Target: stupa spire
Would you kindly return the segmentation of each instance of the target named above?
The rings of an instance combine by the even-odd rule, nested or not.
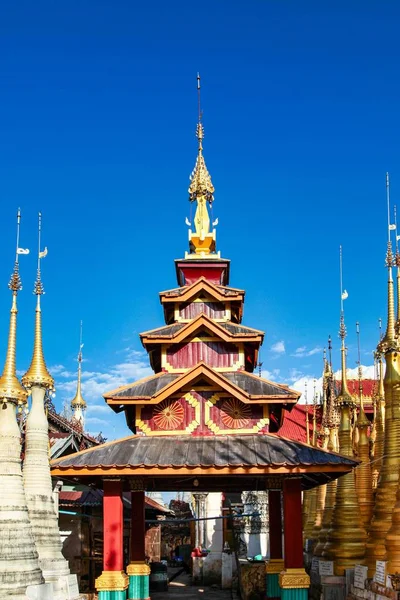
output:
[[[0,397],[4,402],[8,400],[16,404],[21,404],[25,402],[28,394],[19,381],[16,375],[16,344],[17,322],[17,298],[18,292],[22,289],[22,285],[19,273],[19,254],[28,254],[30,251],[19,247],[19,241],[21,214],[20,209],[18,209],[17,216],[16,252],[14,266],[10,281],[8,286],[12,293],[12,302],[8,341],[5,364],[2,375],[0,378]]]
[[[83,345],[82,340],[82,320],[80,326],[80,341],[78,357],[78,366],[77,389],[76,394],[71,403],[71,407],[73,411],[73,416],[75,420],[80,422],[83,427],[84,418],[83,413],[86,409],[86,402],[82,395],[81,386],[82,352]]]
[[[392,272],[392,267],[395,261],[392,250],[391,234],[391,230],[395,228],[391,223],[390,214],[390,197],[389,174],[386,172],[386,184],[387,206],[388,228],[388,238],[386,256],[385,262],[388,269],[388,300],[387,325],[386,332],[380,344],[382,350],[385,351],[392,348],[397,347],[395,332],[395,311],[394,290],[394,286]]]
[[[355,564],[362,562],[365,552],[366,532],[361,518],[355,484],[354,472],[350,472],[338,480],[337,485],[336,500],[332,514],[331,528],[324,551],[323,556],[335,561],[335,575],[342,576],[347,568],[353,568]],[[340,413],[339,440],[340,453],[348,457],[353,457],[352,438],[351,410],[355,403],[347,387],[346,366],[346,354],[345,341],[346,333],[343,302],[349,296],[343,288],[342,261],[342,247],[340,247],[340,283],[341,303],[339,336],[341,340],[342,373],[341,392],[337,399],[338,406]]]
[[[58,527],[58,519],[55,511],[48,450],[48,422],[45,407],[45,400],[47,392],[54,389],[54,381],[47,369],[44,358],[42,340],[42,328],[40,299],[44,292],[41,276],[41,259],[47,255],[47,248],[41,251],[41,213],[38,213],[38,247],[37,274],[34,286],[34,293],[37,297],[35,323],[34,346],[31,364],[27,372],[21,379],[30,392],[32,397],[31,409],[27,418],[25,428],[25,452],[23,472],[23,476],[25,495],[34,538],[39,556],[39,564],[46,582],[53,582],[58,585],[58,577],[69,575],[69,567],[61,552],[61,540]]]
[[[344,300],[347,299],[348,295],[347,291],[343,287],[343,257],[342,246],[340,246],[340,284],[341,302],[340,321],[339,336],[341,340],[341,390],[337,400],[338,404],[354,404],[354,401],[348,389],[347,378],[346,349],[345,340],[347,333],[345,324],[344,309]]]
[[[41,252],[41,228],[42,216],[40,212],[38,214],[38,246],[37,269],[37,274],[33,292],[37,297],[35,320],[34,347],[33,354],[30,366],[27,372],[22,378],[22,382],[26,388],[30,389],[34,386],[40,386],[49,390],[54,390],[54,380],[48,371],[45,361],[43,352],[42,333],[42,323],[40,297],[45,293],[41,277],[41,259],[47,255],[47,247]]]
[[[203,154],[203,148],[204,130],[202,120],[201,100],[200,93],[201,88],[200,81],[200,76],[198,73],[197,78],[198,108],[198,121],[196,129],[196,135],[198,143],[198,151],[195,166],[190,176],[189,195],[189,200],[191,203],[196,202],[196,210],[193,223],[195,231],[189,230],[190,253],[197,255],[206,256],[211,253],[215,253],[215,231],[211,228],[218,223],[217,221],[211,224],[209,211],[214,199],[214,188],[210,174],[207,168]],[[191,222],[187,220],[187,225],[192,226]]]
[[[25,404],[28,394],[16,377],[17,295],[22,288],[19,273],[18,254],[28,254],[30,250],[19,248],[19,235],[21,215],[18,209],[17,218],[17,232],[16,255],[13,272],[9,286],[12,292],[12,304],[6,361],[0,383],[0,447],[0,597],[26,598],[25,592],[28,585],[40,585],[43,581],[42,573],[39,567],[38,556],[28,512],[21,468],[21,436],[16,417],[17,405]]]

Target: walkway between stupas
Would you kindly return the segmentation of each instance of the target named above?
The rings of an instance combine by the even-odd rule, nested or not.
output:
[[[169,584],[168,593],[162,592],[151,592],[151,600],[165,600],[166,596],[170,600],[236,600],[237,596],[234,590],[222,590],[217,587],[212,587],[197,585],[191,585],[191,576],[183,572],[180,576],[175,579]]]

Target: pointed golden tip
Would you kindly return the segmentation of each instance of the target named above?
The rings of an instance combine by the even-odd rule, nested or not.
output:
[[[189,193],[189,200],[192,202],[203,196],[211,204],[214,199],[213,195],[215,190],[202,153],[203,148],[202,143],[204,135],[204,130],[202,124],[198,122],[196,133],[199,144],[198,153],[194,169],[190,177],[190,183],[188,191]]]
[[[16,375],[16,342],[17,320],[17,292],[20,287],[20,279],[18,289],[13,290],[13,298],[10,319],[10,323],[6,359],[3,372],[0,378],[0,399],[13,401],[16,404],[20,404],[26,402],[28,394],[26,390],[21,385]]]
[[[87,405],[82,395],[81,386],[81,375],[82,367],[81,369],[82,359],[82,350],[83,346],[82,339],[82,320],[80,326],[80,343],[78,357],[78,366],[77,389],[76,394],[71,403],[71,407],[73,410],[79,407],[83,410],[85,410]]]
[[[71,400],[71,405],[72,409],[78,408],[79,407],[83,410],[85,410],[87,406],[86,402],[83,397],[82,395],[81,386],[81,367],[80,362],[79,360],[78,374],[77,389],[76,394],[72,401]]]
[[[37,296],[37,302],[35,320],[34,349],[31,363],[29,369],[21,379],[24,386],[29,389],[35,386],[42,387],[50,390],[54,390],[54,380],[48,371],[44,358],[42,340],[42,327],[40,301],[40,293]]]

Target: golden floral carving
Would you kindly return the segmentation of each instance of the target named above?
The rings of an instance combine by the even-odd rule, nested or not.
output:
[[[142,575],[149,575],[150,573],[150,569],[149,565],[143,562],[132,562],[134,563],[130,563],[127,567],[127,572],[128,576],[137,575],[135,576]]]
[[[267,563],[266,561],[265,567],[266,573],[271,574],[276,574],[281,573],[284,569],[284,559],[282,558],[280,559],[270,559]]]
[[[127,589],[129,584],[129,579],[124,571],[103,571],[101,575],[95,581],[95,587],[97,591],[123,591]]]
[[[288,569],[280,573],[279,578],[279,584],[280,588],[299,589],[310,588],[310,578],[306,572],[302,567],[297,569]]]

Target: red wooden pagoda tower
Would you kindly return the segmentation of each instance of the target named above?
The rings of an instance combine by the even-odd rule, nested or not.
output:
[[[189,229],[189,250],[183,259],[175,260],[177,278],[179,287],[160,293],[160,300],[164,310],[165,325],[141,334],[141,341],[149,356],[154,375],[105,394],[106,401],[116,411],[124,410],[129,428],[135,433],[142,433],[146,435],[169,435],[215,436],[229,434],[266,433],[280,428],[282,408],[289,408],[298,401],[300,394],[284,385],[271,382],[253,374],[264,335],[262,331],[241,324],[245,291],[229,287],[229,260],[223,259],[216,251],[216,231],[211,229],[208,208],[213,201],[214,188],[203,157],[203,127],[200,121],[197,127],[198,154],[189,189],[189,200],[197,204],[193,231]]]

